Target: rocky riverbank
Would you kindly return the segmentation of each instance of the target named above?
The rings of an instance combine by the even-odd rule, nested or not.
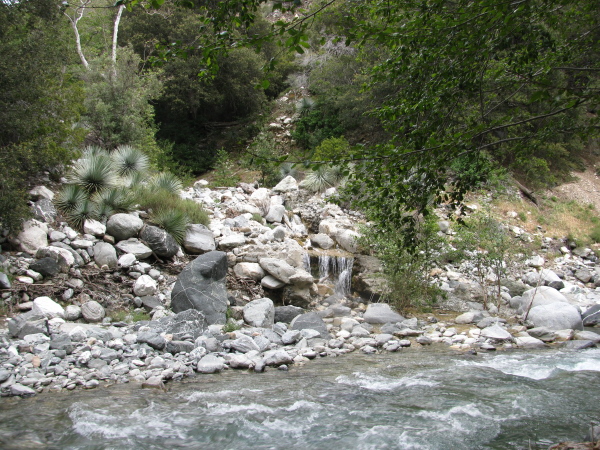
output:
[[[539,253],[525,262],[518,275],[503,281],[501,304],[484,306],[475,300],[481,293],[470,262],[434,268],[433,278],[447,294],[441,306],[456,313],[405,318],[383,303],[370,303],[364,299],[377,299],[385,289],[376,258],[362,254],[357,243],[361,215],[326,202],[334,190],[311,196],[290,176],[271,190],[243,184],[236,188],[209,189],[202,181],[181,194],[203,205],[211,217],[210,227],[191,225],[181,248],[166,232],[145,223],[146,212],[114,215],[105,223],[87,220],[81,234],[57,219],[50,190],[41,186],[32,192],[32,203],[37,215],[10,244],[15,251],[1,253],[1,265],[12,281],[1,272],[2,299],[13,314],[0,338],[0,387],[2,395],[30,395],[44,391],[95,387],[105,383],[137,382],[147,387],[165,388],[163,383],[193,375],[232,369],[262,371],[271,366],[284,370],[291,364],[301,364],[315,358],[332,357],[355,351],[366,353],[397,352],[409,346],[446,345],[461,351],[531,348],[559,345],[577,349],[589,347],[600,341],[598,334],[583,330],[583,325],[596,326],[600,308],[600,275],[593,250],[568,246],[565,242],[542,237]],[[453,233],[440,210],[440,233]],[[532,239],[522,229],[508,225],[515,236]],[[151,319],[130,323],[132,313]],[[560,253],[550,259],[553,247]]]

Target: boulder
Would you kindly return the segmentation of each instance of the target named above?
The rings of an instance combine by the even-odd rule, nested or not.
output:
[[[540,284],[548,285],[553,282],[558,282],[562,281],[555,272],[549,269],[543,269],[540,271],[532,271],[525,274],[522,278],[523,282],[531,286],[536,286]]]
[[[36,219],[42,222],[49,223],[54,222],[57,216],[57,212],[51,200],[43,198],[38,200],[32,205],[33,215]]]
[[[127,269],[129,268],[137,262],[137,258],[135,254],[130,253],[126,253],[122,255],[118,258],[117,265],[118,268]]]
[[[273,192],[278,193],[285,193],[289,192],[298,191],[298,183],[294,177],[288,175],[283,179],[274,187],[272,189]]]
[[[216,250],[216,246],[213,232],[201,224],[192,224],[188,226],[184,240],[183,245],[186,251],[193,254],[204,253]]]
[[[273,258],[261,258],[259,261],[260,266],[268,273],[272,276],[286,284],[291,284],[290,278],[296,273],[296,269],[289,264],[285,261],[281,259]]]
[[[265,297],[250,302],[244,306],[243,311],[244,321],[250,325],[255,327],[268,328],[272,326],[274,322],[275,309],[272,300]]]
[[[37,259],[50,258],[54,259],[61,272],[67,273],[71,267],[77,263],[78,265],[82,265],[83,261],[79,255],[71,248],[63,248],[64,244],[59,242],[55,242],[50,246],[39,248],[35,255]],[[77,254],[77,262],[75,256]]]
[[[151,330],[151,331],[138,332],[136,341],[139,343],[144,343],[155,349],[160,350],[164,349],[166,345],[166,340],[156,332]]]
[[[180,274],[173,288],[171,296],[171,306],[174,312],[178,313],[190,309],[196,309],[204,314],[207,324],[224,324],[226,320],[225,314],[229,303],[225,283],[228,265],[226,252],[214,251],[199,256],[187,266]]]
[[[141,231],[139,236],[153,252],[156,255],[161,258],[171,259],[179,252],[179,246],[171,234],[160,228],[150,225],[146,225]]]
[[[136,237],[144,225],[142,220],[138,217],[132,214],[118,213],[109,218],[106,225],[106,233],[114,237],[117,242],[131,238]]]
[[[321,338],[325,339],[329,339],[330,337],[327,327],[325,323],[321,317],[315,312],[311,312],[302,314],[295,317],[290,324],[290,329],[295,330],[311,329],[318,332]]]
[[[84,222],[83,229],[84,233],[92,235],[101,238],[106,234],[106,226],[102,223],[96,220],[92,219],[86,219]]]
[[[351,253],[357,253],[359,249],[358,242],[360,234],[354,231],[350,230],[343,230],[335,235],[335,239],[340,247],[345,250]]]
[[[210,354],[208,354],[201,359],[198,363],[196,369],[197,372],[205,374],[210,374],[219,372],[223,370],[225,366],[225,361],[223,358]]]
[[[281,205],[271,205],[267,214],[265,217],[265,220],[270,223],[281,223],[285,214],[286,214],[286,210],[285,206]]]
[[[37,201],[41,199],[46,199],[52,201],[54,198],[54,193],[49,189],[46,186],[40,185],[33,187],[29,192],[29,196],[30,195],[33,201]]]
[[[223,237],[219,242],[219,248],[225,250],[230,250],[241,246],[245,244],[247,240],[244,234],[238,233],[234,233]]]
[[[522,294],[522,298],[517,306],[518,313],[522,313],[528,310],[530,303],[532,307],[560,302],[568,303],[567,298],[561,293],[552,287],[546,286],[541,286],[529,290]],[[511,307],[513,304],[511,300]]]
[[[133,291],[135,295],[140,297],[149,296],[153,295],[157,290],[157,282],[153,278],[148,275],[141,275],[135,282],[133,287]]]
[[[164,317],[158,320],[149,322],[148,326],[156,331],[172,335],[175,340],[181,339],[187,335],[192,337],[195,339],[201,335],[206,329],[206,321],[204,316],[200,311],[193,309],[188,309],[172,316]]]
[[[385,303],[371,303],[367,308],[363,316],[365,322],[373,324],[380,324],[401,322],[406,319],[391,309],[389,305]]]
[[[273,290],[282,288],[286,285],[284,282],[270,275],[268,275],[261,279],[261,286],[264,288]]]
[[[85,303],[81,306],[81,312],[84,319],[88,322],[92,323],[96,323],[101,322],[105,315],[105,311],[103,307],[96,301],[92,300]]]
[[[11,283],[8,277],[4,272],[0,272],[0,289],[10,289],[11,287]]]
[[[242,262],[235,265],[233,269],[236,277],[246,279],[251,279],[259,281],[266,275],[259,263]]]
[[[147,246],[136,238],[131,238],[124,240],[122,240],[114,246],[124,253],[130,253],[136,256],[137,259],[146,259],[152,255],[152,249]]]
[[[499,341],[506,340],[512,340],[512,335],[505,329],[499,325],[497,324],[485,328],[481,330],[480,336],[486,338]]]
[[[484,318],[483,315],[484,314],[480,311],[471,311],[464,313],[456,317],[454,321],[457,324],[463,324],[476,323],[480,321]]]
[[[279,366],[285,364],[289,364],[293,362],[293,358],[283,349],[275,349],[277,350],[272,350],[265,352],[264,357],[264,364],[268,366]]]
[[[584,326],[597,326],[600,322],[600,304],[596,304],[598,305],[594,305],[588,309],[582,314],[582,318]]]
[[[583,329],[583,323],[579,311],[573,306],[567,303],[557,302],[556,303],[542,304],[532,307],[527,318],[537,327],[545,327],[552,330],[574,329],[579,330]]]
[[[112,269],[116,268],[118,260],[115,247],[108,243],[104,242],[99,242],[93,246],[94,260],[99,267],[106,266]]]
[[[20,250],[33,255],[41,248],[48,246],[48,228],[46,224],[33,219],[26,221],[23,225],[23,230],[18,234],[17,238],[20,244]]]
[[[68,321],[74,321],[82,317],[81,309],[79,306],[75,305],[67,305],[65,309],[65,314],[64,319]]]
[[[27,335],[41,333],[45,335],[49,335],[48,321],[49,320],[31,311],[26,313],[15,316],[7,320],[8,329],[11,336],[21,339]]]
[[[54,258],[48,256],[35,261],[29,266],[30,269],[35,271],[39,273],[44,277],[53,277],[60,272],[60,268],[57,262]]]
[[[528,336],[517,336],[515,339],[515,343],[518,347],[530,349],[541,348],[545,348],[546,344],[543,341],[532,336],[526,335]]]
[[[240,337],[230,342],[230,347],[239,352],[243,353],[247,353],[251,351],[260,351],[260,348],[252,338],[246,335],[241,335]]]
[[[312,245],[326,250],[331,248],[336,244],[327,234],[319,233],[320,234],[311,235],[310,240]]]
[[[37,297],[33,302],[33,313],[40,315],[48,319],[52,319],[57,317],[64,319],[65,317],[65,311],[63,307],[49,297]]]

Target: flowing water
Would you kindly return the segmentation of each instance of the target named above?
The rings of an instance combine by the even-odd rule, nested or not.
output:
[[[318,278],[319,282],[328,282],[333,284],[335,293],[345,296],[351,295],[351,287],[352,271],[355,258],[343,256],[326,254],[321,254],[311,257],[308,253],[304,253],[304,267],[306,271],[316,276],[316,270],[318,270]],[[313,259],[316,260],[316,264],[313,264]]]
[[[0,448],[113,449],[173,449],[177,448],[246,449],[509,449],[546,448],[550,443],[565,440],[581,440],[589,429],[590,422],[600,420],[600,349],[573,351],[508,352],[471,355],[456,354],[445,348],[429,348],[378,355],[348,355],[336,358],[323,358],[285,372],[272,369],[263,374],[234,371],[195,377],[184,382],[168,384],[169,391],[145,390],[133,384],[64,393],[44,394],[28,399],[3,398],[0,403]]]

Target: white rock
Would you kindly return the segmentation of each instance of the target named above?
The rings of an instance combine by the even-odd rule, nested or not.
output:
[[[259,263],[242,262],[235,265],[233,270],[236,276],[240,278],[252,279],[257,281],[262,279],[266,275]]]
[[[86,219],[83,227],[84,233],[90,234],[97,237],[103,237],[106,232],[106,226],[102,223],[93,219]]]
[[[38,221],[34,219],[26,221],[23,225],[23,231],[20,232],[17,237],[20,243],[20,250],[33,255],[41,248],[48,246],[48,226],[44,223]]]
[[[294,177],[288,175],[275,186],[272,190],[275,192],[284,193],[298,190],[298,184]]]
[[[271,327],[274,322],[274,318],[275,310],[273,301],[266,297],[261,299],[253,300],[243,307],[243,313],[244,321],[250,325],[255,327],[266,328]]]
[[[65,311],[63,307],[49,297],[37,297],[33,302],[33,311],[38,314],[42,315],[49,319],[57,318],[56,317],[64,319],[65,317]]]
[[[146,296],[153,295],[157,290],[157,283],[151,276],[147,275],[142,275],[136,280],[134,284],[133,289],[134,294],[141,297]]]
[[[118,259],[117,263],[117,267],[125,269],[129,268],[137,262],[137,257],[132,253],[125,253]]]

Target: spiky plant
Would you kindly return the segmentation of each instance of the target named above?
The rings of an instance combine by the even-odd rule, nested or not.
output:
[[[77,207],[77,205],[87,198],[87,194],[80,186],[71,184],[69,185],[65,185],[58,194],[55,203],[56,207],[63,213],[67,215]]]
[[[150,221],[170,234],[178,244],[182,244],[185,237],[187,226],[189,222],[188,218],[185,213],[179,210],[170,208],[162,208],[150,214]]]
[[[300,115],[304,116],[311,112],[315,107],[316,106],[315,101],[308,97],[303,97],[296,105],[297,110]]]
[[[141,186],[144,181],[146,177],[146,173],[142,172],[134,172],[124,179],[122,183],[124,187],[131,189],[136,189]]]
[[[282,163],[279,168],[281,179],[282,179],[288,176],[297,177],[298,173],[298,171],[293,163]]]
[[[177,177],[170,173],[166,172],[161,172],[152,177],[150,181],[150,187],[155,190],[160,190],[169,192],[177,196],[181,190],[183,186],[181,182]]]
[[[123,145],[116,148],[116,150],[111,154],[115,167],[115,169],[118,175],[123,178],[128,178],[137,173],[142,174],[149,168],[149,159],[142,151],[128,145]]]
[[[99,215],[102,210],[110,211],[109,210],[117,212],[128,212],[133,210],[134,201],[130,191],[122,187],[112,187],[96,193],[92,198],[92,201],[98,205]]]
[[[68,221],[76,227],[81,228],[86,219],[94,219],[98,218],[98,210],[97,205],[88,198],[84,198],[80,203],[78,203],[74,209],[66,214]]]
[[[90,195],[113,186],[116,181],[116,175],[111,157],[105,153],[95,153],[97,154],[86,153],[83,158],[77,161],[69,178],[69,181],[80,186]]]
[[[341,170],[335,166],[320,165],[316,170],[313,170],[308,173],[305,178],[300,184],[301,187],[313,192],[321,192],[333,186],[341,180]]]

